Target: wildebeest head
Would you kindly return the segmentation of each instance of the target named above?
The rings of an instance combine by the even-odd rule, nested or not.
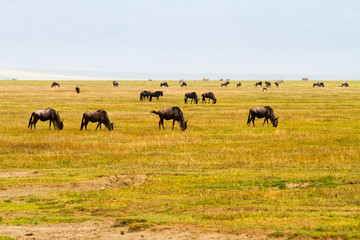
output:
[[[58,127],[61,131],[62,130],[64,125],[63,124],[64,120],[60,121],[59,120]]]
[[[278,118],[275,118],[273,122],[273,127],[277,127],[278,123]]]
[[[111,129],[112,131],[114,129],[113,122],[110,123]]]
[[[181,125],[182,131],[185,131],[187,128],[187,124],[188,120],[184,121]]]
[[[213,100],[213,104],[214,104],[218,101],[217,100],[215,97]]]

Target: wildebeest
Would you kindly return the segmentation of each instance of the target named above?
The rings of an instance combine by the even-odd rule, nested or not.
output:
[[[302,81],[308,81],[308,78],[302,78]]]
[[[225,86],[226,88],[229,83],[230,85],[230,82],[224,82],[226,83],[221,83],[221,87]]]
[[[342,82],[341,87],[348,87],[349,86],[347,82],[343,83]]]
[[[169,87],[167,82],[162,82],[161,84],[160,82],[160,87],[165,86],[165,87]]]
[[[186,82],[183,81],[181,85],[181,87],[183,87],[187,86]]]
[[[60,120],[60,117],[58,113],[55,109],[51,108],[48,108],[44,110],[40,110],[33,112],[31,116],[29,121],[28,128],[32,129],[32,127],[33,125],[35,130],[36,128],[36,124],[38,120],[45,121],[46,121],[50,120],[49,129],[50,131],[51,125],[52,122],[55,130],[55,128],[62,130],[63,128],[63,121]]]
[[[60,87],[60,84],[56,82],[53,82],[51,86],[52,87],[56,87],[54,86]]]
[[[185,100],[184,98],[185,104],[187,103],[187,99],[189,98],[191,99],[191,103],[194,101],[196,105],[198,102],[198,98],[196,92],[189,92],[191,93],[186,93],[185,96]]]
[[[205,102],[206,104],[206,98],[210,98],[209,99],[208,103],[210,103],[210,100],[212,100],[214,105],[217,101],[213,92],[205,92],[207,93],[203,93],[202,96],[202,103],[203,103]]]
[[[75,89],[78,94],[80,93],[80,88],[77,86]]]
[[[97,130],[99,126],[101,131],[101,124],[103,124],[107,127],[109,131],[112,131],[113,129],[113,123],[110,122],[107,112],[104,110],[97,110],[95,111],[90,111],[83,113],[82,121],[81,122],[81,126],[80,130],[82,130],[84,126],[86,131],[87,130],[87,126],[89,122],[98,122],[98,124],[95,130]]]
[[[322,82],[320,82],[319,87],[324,87],[324,83]]]
[[[273,83],[276,85],[277,88],[279,85],[279,83],[277,82]]]
[[[203,78],[204,83],[205,81],[209,81],[209,78]]]
[[[159,115],[160,119],[159,124],[159,130],[161,130],[161,126],[162,126],[164,130],[164,123],[163,125],[164,120],[173,120],[172,131],[174,128],[175,121],[178,121],[180,124],[182,131],[186,130],[187,126],[187,119],[185,122],[182,111],[177,107],[171,107],[173,108],[168,108],[162,109],[157,112],[153,110],[153,111],[150,112]]]
[[[118,87],[119,83],[117,81],[113,81],[113,85],[114,87]]]
[[[313,86],[313,87],[317,86],[320,87],[324,87],[324,83],[322,82],[318,83],[314,83]]]
[[[267,81],[265,81],[265,86],[267,87],[271,87],[271,82]]]
[[[239,87],[243,84],[240,82],[239,82],[237,83],[237,87]]]
[[[151,92],[146,90],[145,90],[141,92],[140,95],[140,101],[146,100],[145,99],[145,98],[149,99],[150,95]]]
[[[152,101],[152,98],[155,97],[156,97],[157,100],[159,100],[159,97],[162,96],[163,96],[163,91],[157,91],[153,92],[150,92],[150,96],[149,94],[150,98],[149,101]]]
[[[262,81],[258,81],[260,82],[255,83],[255,87],[260,86],[262,86]]]
[[[266,121],[268,125],[268,119],[270,119],[270,120],[273,125],[273,127],[277,127],[278,123],[278,118],[275,118],[274,112],[272,108],[270,106],[267,106],[263,107],[258,107],[250,109],[248,118],[247,125],[250,126],[250,124],[252,121],[254,128],[255,126],[254,122],[255,118],[265,118],[263,125],[264,125]]]
[[[266,90],[268,89],[264,87],[262,90],[264,92],[268,91]]]

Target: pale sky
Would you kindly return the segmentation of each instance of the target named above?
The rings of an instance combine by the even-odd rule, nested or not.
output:
[[[19,69],[85,71],[127,72],[206,73],[294,73],[359,74],[360,80],[360,0],[176,0],[10,0],[0,0],[0,68]]]

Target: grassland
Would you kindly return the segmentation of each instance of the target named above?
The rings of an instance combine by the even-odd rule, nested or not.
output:
[[[121,81],[118,88],[113,88],[111,81],[60,81],[61,88],[50,88],[51,81],[0,81],[0,173],[17,172],[27,172],[34,173],[18,177],[0,177],[0,224],[10,224],[17,225],[85,221],[89,219],[101,220],[108,217],[146,221],[147,225],[162,225],[183,224],[249,233],[261,231],[272,237],[291,237],[299,235],[313,238],[340,237],[346,239],[360,239],[360,82],[350,81],[350,88],[339,88],[340,82],[332,81],[325,82],[325,88],[312,88],[312,82],[287,81],[278,88],[273,87],[266,93],[253,86],[254,82],[244,80],[242,88],[236,88],[234,81],[226,88],[221,88],[219,81],[202,82],[198,81],[188,81],[188,87],[182,89],[177,82],[168,81],[170,88],[163,88],[164,95],[159,101],[139,102],[139,93],[143,90],[160,90],[158,81]],[[145,176],[146,180],[141,184],[105,189],[52,191],[35,194],[6,194],[7,190],[34,188],[92,180],[114,175]],[[158,117],[149,111],[179,105],[188,121],[188,129],[184,132],[178,127],[171,132],[171,122],[166,122],[164,131],[158,131]],[[65,120],[63,131],[48,130],[48,123],[39,122],[36,130],[26,129],[32,111],[48,108],[55,108]],[[114,123],[114,131],[94,131],[95,124],[89,125],[88,131],[79,131],[83,111],[105,109]],[[247,127],[246,123],[250,107],[271,105],[280,121],[277,128],[262,126],[262,120],[256,120],[257,127]],[[184,93],[194,91],[200,94],[207,91],[214,92],[218,100],[218,104],[184,104]],[[80,85],[81,93],[76,95],[74,87]]]

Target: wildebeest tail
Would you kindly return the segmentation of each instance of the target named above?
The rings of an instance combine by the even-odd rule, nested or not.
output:
[[[251,119],[251,112],[249,111],[248,119],[247,124],[250,125]]]
[[[81,123],[81,127],[80,130],[82,130],[84,126],[85,114],[84,112]]]
[[[157,114],[159,113],[154,110],[153,110],[149,113],[153,113],[159,115]]]
[[[33,119],[33,117],[34,113],[33,112],[29,120],[28,128],[29,128]]]

